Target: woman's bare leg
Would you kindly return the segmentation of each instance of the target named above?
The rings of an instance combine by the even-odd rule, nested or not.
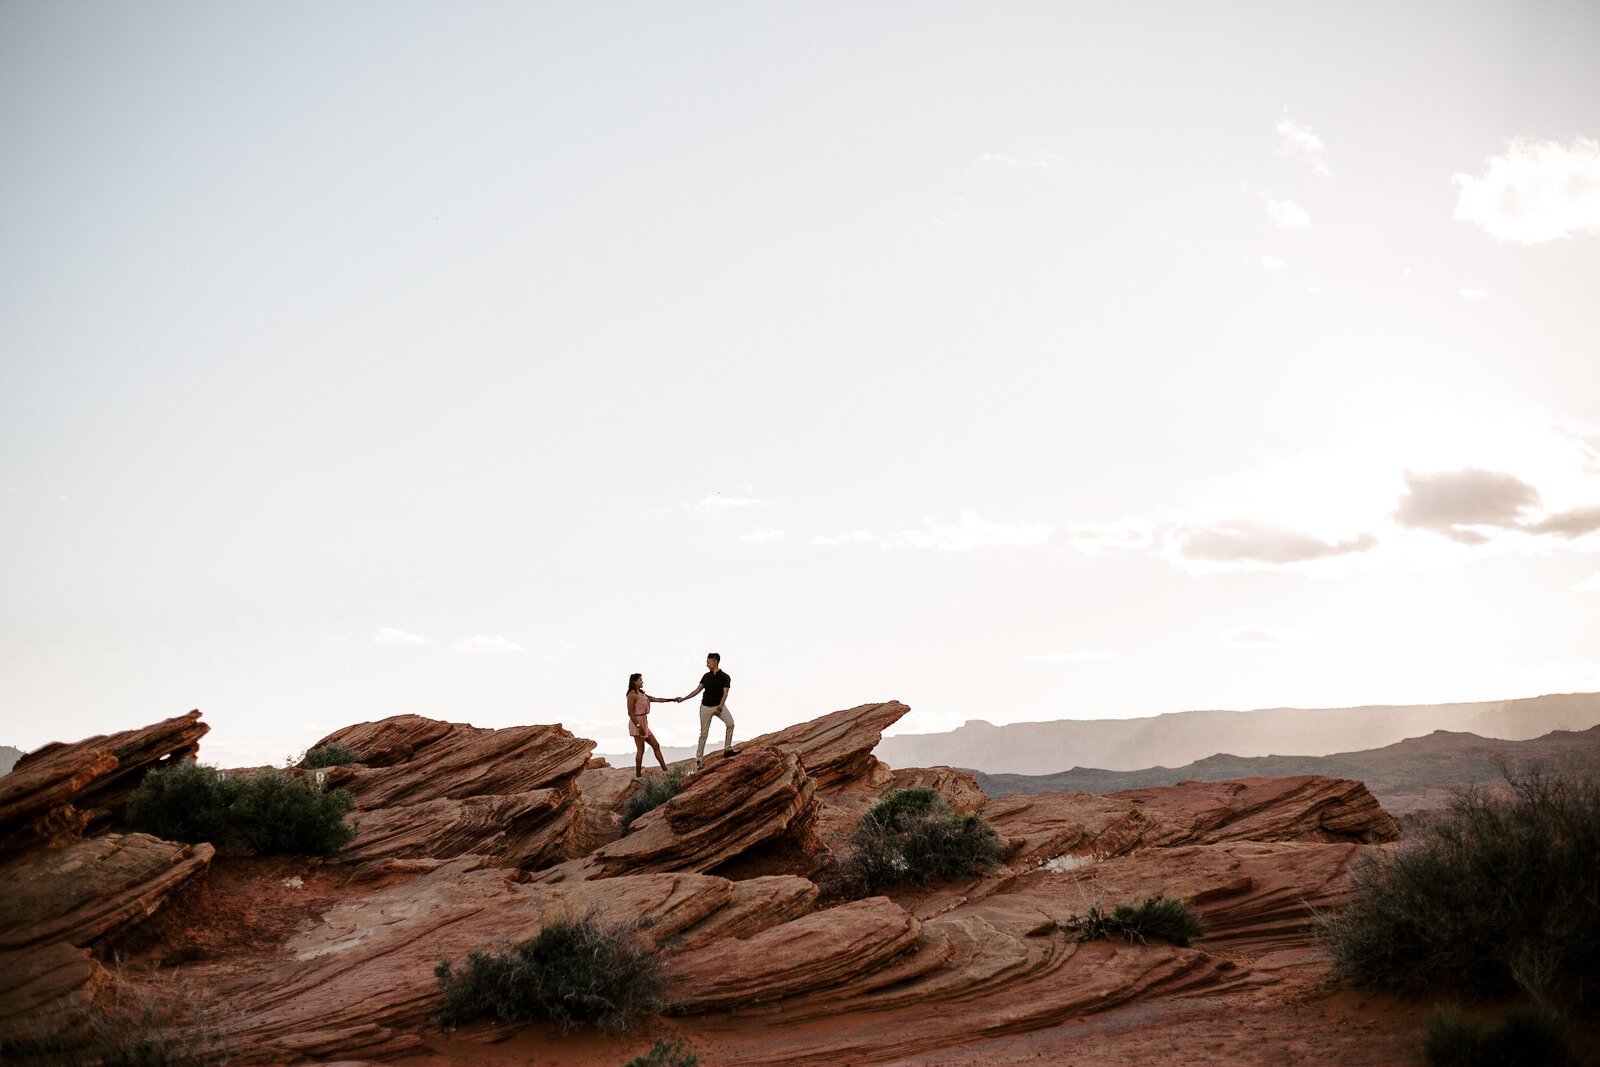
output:
[[[667,770],[667,766],[661,749],[657,740],[652,733],[648,739],[648,743],[663,771]]]
[[[636,747],[636,755],[635,778],[642,777],[642,768],[643,756],[645,748],[645,737],[635,737]]]

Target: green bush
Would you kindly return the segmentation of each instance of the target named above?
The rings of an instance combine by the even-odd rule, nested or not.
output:
[[[625,833],[637,818],[665,803],[683,790],[684,768],[676,765],[661,774],[642,779],[640,788],[629,796],[621,813],[620,826]]]
[[[1431,1067],[1562,1067],[1573,1062],[1570,1030],[1562,1018],[1552,1010],[1534,1005],[1518,1005],[1511,1008],[1492,1026],[1486,1029],[1464,1016],[1458,1007],[1449,1004],[1433,1011],[1424,1023],[1424,1058]]]
[[[360,762],[361,758],[360,754],[350,747],[341,743],[334,742],[311,749],[300,759],[297,765],[301,770],[310,770],[343,765]]]
[[[205,840],[223,848],[262,854],[290,853],[332,855],[354,838],[355,831],[343,823],[343,816],[354,808],[354,800],[346,790],[329,791],[289,771],[269,768],[243,775],[228,775],[186,759],[172,766],[149,771],[130,799],[125,820],[128,829],[171,840],[197,843]]]
[[[239,780],[189,759],[149,771],[131,795],[124,821],[131,830],[149,833],[167,840],[194,843],[203,841],[218,842],[225,838],[226,812],[236,795]]]
[[[549,921],[533,939],[501,952],[470,952],[464,968],[455,972],[449,959],[441,959],[434,972],[446,1000],[440,1017],[447,1025],[486,1015],[507,1023],[547,1019],[562,1033],[587,1022],[611,1032],[626,1032],[638,1016],[660,1012],[666,1005],[667,982],[662,960],[639,943],[637,923],[606,926],[588,917]]]
[[[956,817],[936,791],[923,785],[892,792],[865,814],[850,838],[850,849],[838,869],[838,880],[846,892],[863,893],[903,884],[922,884],[970,875],[991,868],[1004,858],[1005,850],[994,830],[979,815]]]
[[[1539,1000],[1566,1001],[1591,1011],[1600,1000],[1600,848],[1600,778],[1576,776],[1557,778],[1536,772],[1514,777],[1509,799],[1467,793],[1413,842],[1386,853],[1371,853],[1351,871],[1354,894],[1346,908],[1319,917],[1332,962],[1332,979],[1355,985],[1418,992],[1444,987],[1475,995],[1501,996],[1520,988]]]
[[[664,1039],[657,1039],[650,1050],[637,1056],[625,1063],[622,1067],[698,1067],[698,1054],[688,1050],[681,1040],[669,1042]]]
[[[891,792],[867,811],[861,822],[892,832],[899,832],[908,828],[909,824],[935,816],[948,816],[950,811],[942,796],[934,788],[924,785],[915,785]]]
[[[343,816],[353,810],[354,800],[346,790],[328,791],[292,773],[268,768],[243,778],[228,811],[228,826],[233,832],[234,840],[258,855],[293,853],[328,856],[337,852],[357,836],[355,831],[343,822]]]
[[[1082,942],[1100,938],[1123,937],[1130,943],[1146,944],[1153,938],[1185,947],[1204,936],[1205,930],[1201,921],[1184,900],[1158,895],[1139,904],[1118,904],[1109,915],[1101,912],[1098,906],[1091,906],[1085,916],[1074,915],[1058,925],[1064,931],[1075,934],[1078,941]]]

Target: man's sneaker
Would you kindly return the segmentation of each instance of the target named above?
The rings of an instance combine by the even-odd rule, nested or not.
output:
[[[739,755],[739,750],[735,748],[726,748],[723,753],[724,757],[731,757]]]

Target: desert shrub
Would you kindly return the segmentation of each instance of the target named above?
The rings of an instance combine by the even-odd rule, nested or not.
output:
[[[186,758],[174,764],[149,770],[130,798],[124,821],[130,829],[151,834],[167,840],[192,843],[222,840],[227,821],[226,812],[237,792],[238,780]]]
[[[0,1034],[0,1062],[26,1067],[180,1067],[213,1067],[227,1062],[227,1050],[211,1017],[189,986],[156,973],[138,982],[127,973],[125,961],[119,957],[111,976],[95,997],[76,1002]]]
[[[625,833],[637,818],[665,803],[683,790],[684,770],[680,765],[669,769],[663,773],[642,779],[641,788],[629,796],[621,813],[620,825]]]
[[[236,840],[258,855],[293,853],[328,856],[338,851],[356,837],[356,832],[342,821],[355,805],[350,793],[344,790],[329,791],[290,772],[268,768],[243,778],[228,811],[228,825]]]
[[[621,1067],[698,1067],[698,1055],[687,1048],[681,1040],[669,1042],[664,1039],[657,1039],[649,1051],[641,1054],[628,1061]]]
[[[360,762],[360,754],[350,747],[341,743],[333,742],[309,750],[299,761],[297,765],[301,770],[310,770],[343,765]]]
[[[1432,1067],[1562,1067],[1573,1062],[1570,1030],[1564,1020],[1552,1010],[1534,1005],[1518,1005],[1511,1008],[1492,1026],[1485,1028],[1463,1015],[1458,1007],[1446,1005],[1431,1012],[1424,1025],[1424,1059]]]
[[[329,791],[291,772],[270,768],[234,777],[186,759],[174,766],[149,771],[130,799],[125,821],[128,828],[170,840],[193,843],[208,841],[221,847],[263,854],[288,853],[331,855],[355,837],[355,831],[343,824],[343,816],[354,808],[353,799],[346,790]]]
[[[1539,1000],[1567,1001],[1592,1008],[1600,998],[1600,847],[1600,778],[1572,776],[1557,778],[1534,772],[1512,777],[1512,795],[1498,799],[1472,793],[1458,797],[1447,813],[1412,841],[1388,853],[1370,854],[1352,870],[1353,898],[1344,909],[1319,916],[1332,962],[1332,979],[1356,985],[1416,992],[1447,986],[1469,994],[1499,996],[1520,987]]]
[[[1090,907],[1084,916],[1075,915],[1058,925],[1062,930],[1074,934],[1079,942],[1100,938],[1123,937],[1130,943],[1146,944],[1152,938],[1185,947],[1204,936],[1205,930],[1201,921],[1184,900],[1158,895],[1138,904],[1119,904],[1108,914],[1102,912],[1098,905]]]
[[[950,814],[948,806],[937,790],[925,785],[915,785],[891,792],[867,811],[861,822],[893,832],[897,832],[907,828],[909,824],[933,816]]]
[[[923,884],[964,876],[993,867],[1004,858],[1005,850],[994,830],[979,815],[956,817],[936,791],[923,785],[895,791],[868,810],[850,836],[850,849],[838,867],[837,880],[846,892],[867,892],[902,884]]]
[[[486,1015],[507,1023],[546,1019],[563,1032],[587,1022],[611,1032],[626,1032],[638,1016],[660,1012],[666,1005],[667,982],[662,961],[638,942],[638,923],[604,926],[592,916],[548,921],[534,938],[506,950],[470,953],[463,969],[453,971],[450,959],[441,959],[434,972],[445,998],[441,1021],[451,1024]]]

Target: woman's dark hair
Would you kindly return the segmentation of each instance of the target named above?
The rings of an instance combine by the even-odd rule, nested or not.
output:
[[[636,672],[629,676],[628,688],[627,692],[631,694],[636,691],[636,685],[642,677],[642,673]]]

